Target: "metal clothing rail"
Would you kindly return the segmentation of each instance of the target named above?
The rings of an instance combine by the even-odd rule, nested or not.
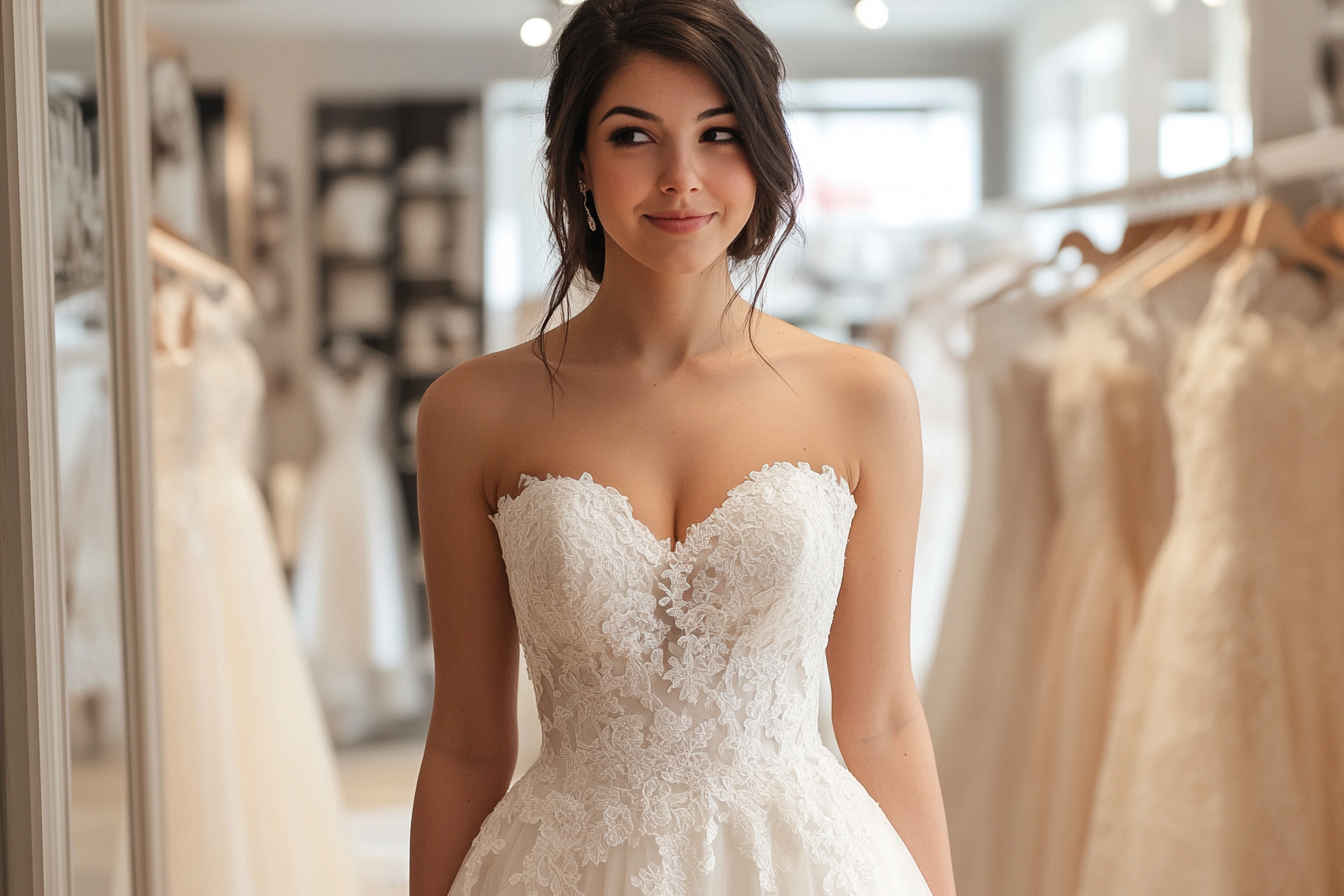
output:
[[[1305,180],[1344,174],[1344,128],[1335,128],[1263,144],[1251,157],[1234,159],[1223,167],[1178,178],[1147,180],[1111,190],[1074,197],[1062,201],[1034,206],[1031,211],[1055,211],[1102,205],[1125,205],[1134,210],[1149,208],[1156,213],[1214,207],[1253,199],[1270,187]]]

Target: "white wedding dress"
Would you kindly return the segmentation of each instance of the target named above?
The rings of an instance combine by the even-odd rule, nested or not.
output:
[[[449,896],[756,896],[927,896],[929,891],[908,849],[876,802],[823,744],[817,725],[820,681],[856,503],[832,469],[779,463],[750,474],[706,520],[689,528],[681,544],[658,539],[634,517],[628,499],[590,478],[524,477],[518,497],[503,499],[494,517],[510,582],[512,600],[544,733],[541,756],[486,819]]]
[[[245,461],[265,390],[260,361],[243,334],[253,308],[226,290],[221,298],[185,279],[164,285],[155,300],[163,332],[192,334],[189,345],[168,343],[156,356],[154,396],[161,678],[163,682],[163,737],[168,896],[356,896],[360,887],[347,837],[335,758],[291,615],[288,592],[263,499]],[[188,327],[168,312],[174,304],[181,306]]]
[[[416,716],[425,709],[427,687],[416,654],[417,638],[408,569],[406,521],[396,470],[381,443],[391,373],[387,359],[372,355],[358,375],[348,380],[323,365],[313,371],[312,386],[325,443],[308,482],[300,547],[293,584],[297,628],[311,664],[330,728],[339,742],[352,742],[385,724]]]

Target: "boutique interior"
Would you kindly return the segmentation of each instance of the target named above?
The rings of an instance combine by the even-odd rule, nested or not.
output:
[[[1286,0],[740,0],[784,54],[789,125],[805,183],[800,228],[774,268],[764,310],[814,333],[890,355],[908,370],[921,402],[925,476],[912,608],[912,657],[936,749],[960,896],[1344,894],[1344,206],[1344,1]],[[416,508],[416,418],[421,395],[452,366],[534,336],[552,263],[540,160],[548,51],[574,0],[5,0],[8,257],[6,346],[24,402],[6,406],[6,463],[34,497],[3,503],[6,527],[57,533],[50,557],[12,539],[3,561],[51,573],[6,582],[4,613],[4,664],[6,781],[41,779],[24,805],[10,788],[4,841],[42,846],[6,852],[5,891],[81,896],[405,896],[412,800],[432,695],[433,665]],[[541,749],[533,695],[519,691],[520,774]]]

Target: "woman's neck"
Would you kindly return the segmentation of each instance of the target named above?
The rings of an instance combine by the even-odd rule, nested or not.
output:
[[[726,259],[703,272],[688,274],[665,274],[653,271],[621,252],[608,252],[602,285],[590,305],[569,325],[570,351],[577,350],[592,360],[626,361],[663,370],[673,370],[691,358],[713,352],[734,349],[747,340],[742,326],[745,321],[746,303],[739,298],[730,278]]]

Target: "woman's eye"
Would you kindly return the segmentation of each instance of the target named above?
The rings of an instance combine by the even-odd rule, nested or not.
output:
[[[702,138],[703,142],[726,144],[740,142],[742,136],[737,131],[730,128],[721,127],[719,128],[712,128],[706,131]]]
[[[609,138],[612,143],[621,146],[643,145],[652,141],[647,133],[641,130],[633,128],[625,128],[615,131]]]

